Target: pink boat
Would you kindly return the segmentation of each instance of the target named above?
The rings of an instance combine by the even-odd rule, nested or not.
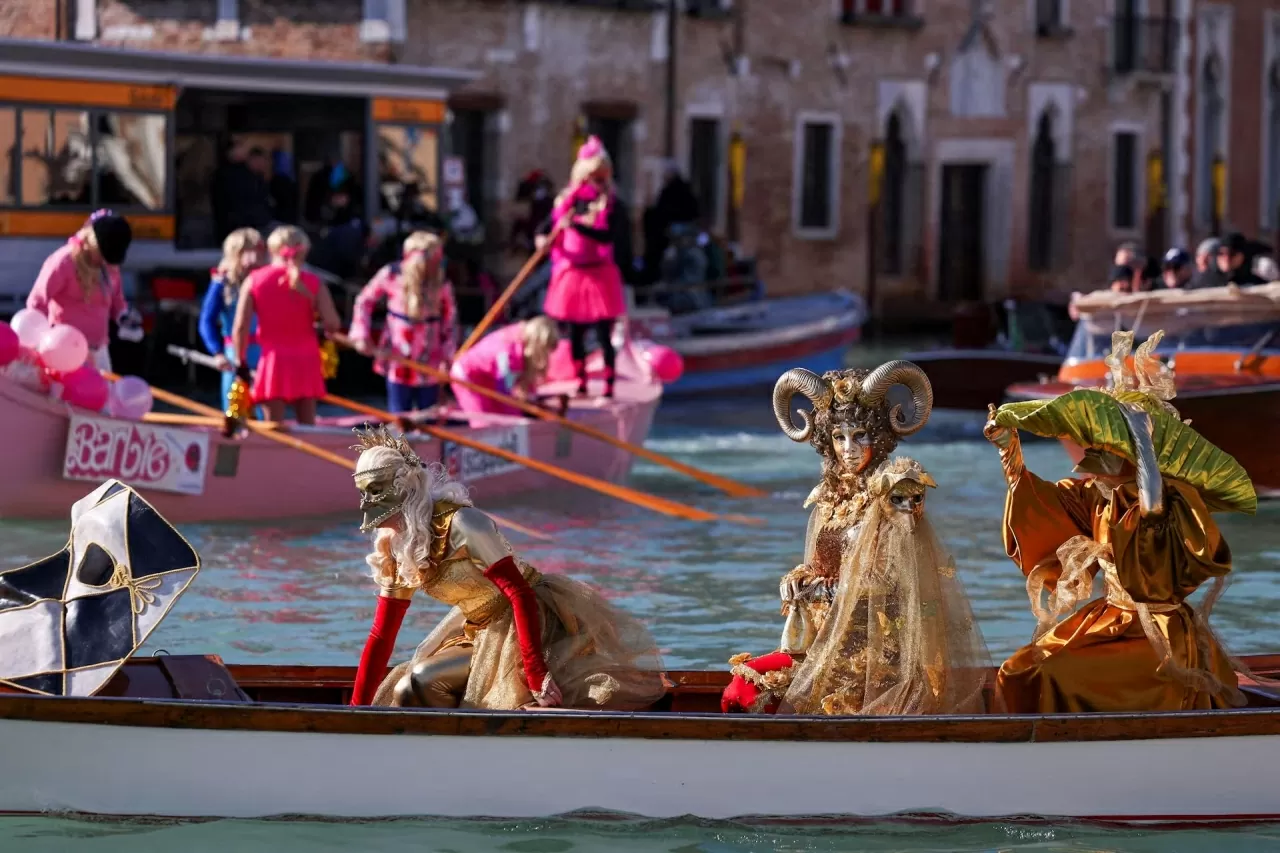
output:
[[[276,519],[350,512],[355,503],[351,477],[338,466],[255,435],[226,440],[215,429],[120,420],[73,407],[0,376],[0,419],[10,437],[2,449],[4,477],[0,479],[0,518],[64,519],[70,505],[87,491],[85,483],[117,478],[137,488],[170,520],[179,523]],[[467,426],[448,426],[453,432],[580,473],[615,482],[627,476],[631,454],[547,421],[487,414]],[[411,440],[423,460],[443,462],[481,501],[565,484],[561,481],[487,454],[422,436]],[[661,384],[620,379],[614,400],[573,400],[568,417],[635,444],[643,444],[662,394]],[[368,419],[356,416],[324,420],[313,428],[290,424],[287,432],[338,455],[354,459],[352,428]],[[540,390],[547,394],[572,392],[572,383],[553,383]]]

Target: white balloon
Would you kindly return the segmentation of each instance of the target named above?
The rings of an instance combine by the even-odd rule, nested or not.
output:
[[[51,326],[45,315],[33,309],[23,308],[14,314],[10,322],[11,328],[17,333],[21,345],[34,350],[37,346],[40,339]]]

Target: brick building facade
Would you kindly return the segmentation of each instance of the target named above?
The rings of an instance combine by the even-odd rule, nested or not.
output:
[[[0,35],[91,40],[135,48],[470,68],[482,75],[451,99],[453,149],[468,158],[468,188],[494,234],[505,234],[516,208],[511,200],[519,177],[536,167],[565,178],[574,141],[584,130],[601,134],[616,156],[620,185],[638,211],[655,196],[667,143],[669,46],[675,43],[674,153],[709,203],[709,218],[719,231],[731,228],[774,294],[843,287],[866,292],[873,280],[877,305],[887,312],[955,301],[1077,290],[1098,281],[1118,240],[1184,241],[1196,235],[1198,110],[1192,68],[1202,44],[1223,37],[1215,5],[1182,0],[1032,0],[683,0],[673,40],[664,3],[645,0],[237,0],[10,0],[0,12]],[[1264,82],[1260,61],[1242,62],[1241,29],[1247,29],[1255,58],[1278,50],[1270,17],[1245,20],[1239,11],[1218,55],[1231,77],[1226,112],[1249,140],[1230,133],[1228,218],[1246,228],[1266,207],[1255,179],[1271,125],[1258,119]],[[729,139],[741,139],[746,152],[741,196],[733,191]]]
[[[1238,230],[1274,243],[1280,240],[1280,3],[1275,0],[1234,0],[1230,2],[1198,2],[1189,32],[1190,42],[1178,75],[1179,92],[1184,94],[1182,111],[1186,119],[1180,129],[1186,167],[1180,177],[1189,203],[1179,224],[1190,241],[1218,232]]]

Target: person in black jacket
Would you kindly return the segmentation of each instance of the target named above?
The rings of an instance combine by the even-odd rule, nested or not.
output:
[[[1232,232],[1223,242],[1219,250],[1218,267],[1225,276],[1227,283],[1239,285],[1254,285],[1266,283],[1262,278],[1254,274],[1252,267],[1253,258],[1259,254],[1259,246],[1239,232]]]
[[[662,260],[670,241],[671,227],[678,225],[693,225],[699,221],[701,213],[699,201],[691,185],[682,175],[673,161],[666,165],[663,185],[653,206],[647,209],[644,216],[644,229],[645,247],[644,264],[646,281],[655,282],[659,279]]]
[[[243,144],[234,144],[227,150],[227,159],[215,172],[212,183],[212,203],[219,242],[232,231],[246,226],[264,233],[269,230],[273,221],[266,175],[266,152],[257,146],[247,150]]]

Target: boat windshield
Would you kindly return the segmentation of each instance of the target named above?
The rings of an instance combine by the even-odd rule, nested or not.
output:
[[[1225,326],[1198,326],[1187,323],[1178,324],[1171,330],[1167,330],[1164,338],[1156,349],[1156,353],[1173,353],[1188,349],[1203,349],[1250,350],[1262,342],[1265,349],[1280,349],[1280,323],[1266,322]],[[1067,360],[1073,362],[1101,360],[1110,352],[1112,333],[1124,329],[1114,315],[1093,314],[1081,319],[1077,326],[1068,351]],[[1135,347],[1145,341],[1156,328],[1140,329],[1135,336]]]

